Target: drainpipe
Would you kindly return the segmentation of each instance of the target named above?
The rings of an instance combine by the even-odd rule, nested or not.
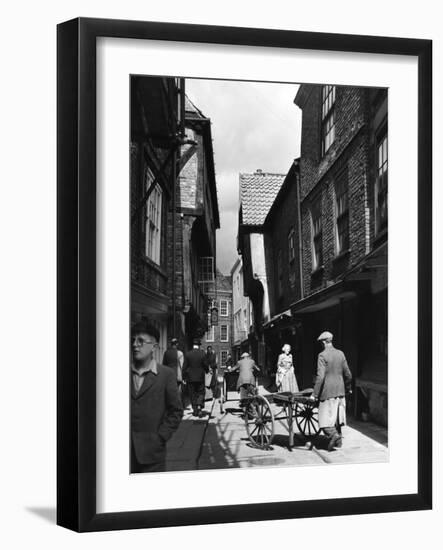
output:
[[[180,77],[179,82],[179,87],[180,91],[179,99],[180,103],[179,106],[180,128],[180,136],[182,140],[185,136],[185,79]]]
[[[176,188],[177,184],[176,177],[176,166],[177,156],[176,152],[177,148],[175,141],[176,135],[176,120],[174,112],[173,121],[173,133],[174,139],[172,161],[172,171],[171,175],[173,187],[172,192],[172,270],[173,274],[172,279],[172,310],[173,318],[172,327],[173,325],[172,336],[176,336],[176,265],[176,194]]]
[[[174,96],[176,92],[177,96],[174,99],[176,112],[173,112],[172,121],[173,145],[171,178],[173,186],[172,191],[172,262],[172,322],[173,332],[172,336],[176,338],[177,332],[176,290],[176,211],[177,178],[177,162],[178,154],[177,154],[179,147],[177,118],[180,118],[180,125],[182,122],[182,116],[183,112],[181,110],[182,105],[181,98],[181,85],[174,80]]]
[[[345,299],[341,298],[339,304],[340,317],[339,322],[339,339],[338,339],[343,350],[344,346],[344,300]]]
[[[172,271],[173,275],[172,286],[172,314],[173,336],[177,337],[177,325],[176,282],[176,248],[177,204],[177,189],[179,174],[177,168],[177,163],[181,153],[181,143],[183,142],[185,134],[185,79],[181,78],[174,82],[174,91],[177,95],[174,98],[174,108],[177,110],[173,113],[172,122],[173,138],[172,171],[171,176],[173,184],[172,195]]]

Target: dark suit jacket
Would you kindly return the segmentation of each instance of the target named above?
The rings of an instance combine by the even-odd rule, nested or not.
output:
[[[177,367],[178,365],[178,352],[177,348],[172,348],[172,347],[167,349],[164,353],[163,360],[163,365],[170,367]]]
[[[166,455],[166,442],[178,427],[183,415],[183,407],[177,390],[176,373],[168,367],[157,364],[157,375],[150,372],[146,374],[143,384],[138,393],[135,391],[131,376],[131,427],[132,441],[137,461],[142,464],[150,464],[164,462]]]
[[[205,378],[205,373],[209,372],[209,367],[206,360],[206,355],[204,351],[200,349],[192,349],[186,353],[184,360],[183,372],[182,370],[184,380],[191,382],[204,382]]]
[[[333,347],[323,350],[318,356],[317,375],[313,395],[321,401],[332,398],[345,396],[345,394],[350,388],[352,376],[343,352]]]

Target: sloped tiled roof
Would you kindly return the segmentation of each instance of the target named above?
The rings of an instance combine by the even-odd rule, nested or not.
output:
[[[206,118],[200,110],[195,105],[189,98],[186,94],[185,97],[185,112],[194,116],[198,118]]]
[[[242,209],[242,221],[244,225],[262,225],[278,193],[285,178],[284,174],[267,173],[258,170],[254,173],[240,173],[239,179],[240,191],[240,201]]]
[[[217,269],[217,290],[223,291],[227,291],[231,292],[232,290],[232,281],[230,275],[223,275],[219,269]]]

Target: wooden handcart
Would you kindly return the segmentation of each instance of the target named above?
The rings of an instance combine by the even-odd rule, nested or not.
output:
[[[289,436],[289,450],[294,446],[294,423],[299,432],[309,439],[318,434],[320,430],[318,420],[318,403],[310,399],[313,390],[311,388],[295,393],[288,392],[270,393],[265,396],[256,393],[243,399],[241,403],[246,430],[251,445],[264,450],[270,449],[275,433],[275,426],[277,422],[285,426]],[[273,402],[276,406],[276,413],[271,406]]]

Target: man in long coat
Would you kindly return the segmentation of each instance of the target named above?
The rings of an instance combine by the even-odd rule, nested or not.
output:
[[[191,403],[193,410],[193,415],[201,418],[204,414],[203,411],[205,396],[205,375],[209,370],[206,360],[205,352],[200,347],[200,340],[194,340],[193,349],[187,352],[185,355],[183,370],[183,380],[187,383],[189,390]]]
[[[319,426],[329,438],[328,446],[328,450],[332,451],[334,447],[341,447],[342,443],[341,430],[341,426],[346,425],[346,406],[345,395],[351,392],[351,386],[352,376],[345,356],[343,352],[335,348],[332,343],[333,337],[332,333],[325,331],[317,338],[323,345],[324,349],[318,356],[316,381],[311,399],[319,401],[318,415],[319,419]]]
[[[166,453],[166,443],[180,424],[183,414],[183,409],[177,388],[176,373],[171,369],[156,362],[153,356],[154,352],[158,345],[159,334],[156,328],[145,322],[140,322],[132,328],[132,357],[133,361],[131,369],[131,473],[165,471]]]
[[[182,372],[184,361],[184,355],[182,351],[178,347],[178,339],[172,337],[170,347],[164,352],[163,359],[163,365],[170,367],[176,374],[177,380],[177,384],[180,397],[181,395],[182,376]]]

